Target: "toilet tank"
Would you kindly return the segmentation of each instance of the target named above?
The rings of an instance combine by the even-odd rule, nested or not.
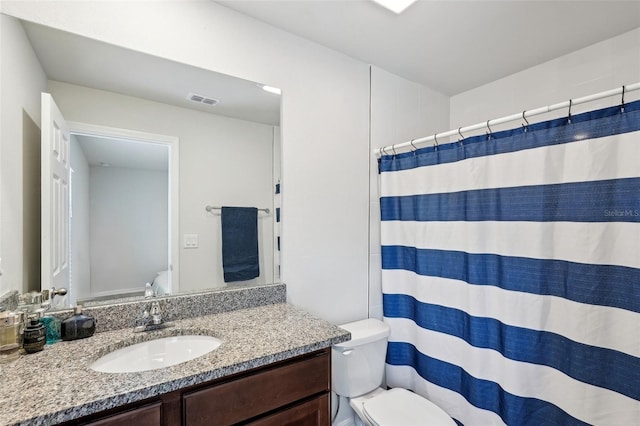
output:
[[[332,349],[332,378],[333,390],[339,395],[347,397],[354,397],[363,395],[377,388],[382,384],[389,331],[389,326],[384,322],[371,318],[338,326],[351,333],[351,340],[334,345]]]

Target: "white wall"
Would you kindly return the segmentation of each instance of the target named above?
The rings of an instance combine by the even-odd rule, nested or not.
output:
[[[477,88],[462,93],[451,98],[451,114],[450,129],[469,125],[539,107],[565,101],[622,86],[640,81],[640,28],[563,56]],[[604,100],[576,106],[572,110],[572,114],[613,105],[620,103],[620,98],[610,98]],[[535,117],[528,121],[543,121],[553,117],[566,116],[568,111],[560,111]],[[626,100],[639,99],[640,93],[627,93]],[[520,123],[511,123],[495,129],[518,127]]]
[[[180,148],[179,184],[180,194],[179,228],[180,234],[180,291],[193,291],[224,285],[221,256],[220,213],[206,213],[205,205],[254,206],[273,210],[272,167],[272,150],[273,128],[267,125],[229,118],[104,91],[49,80],[48,89],[67,120],[144,132],[178,137]],[[260,277],[243,283],[271,283],[273,278],[272,252],[273,248],[273,216],[260,213],[258,217],[259,235]],[[182,249],[183,234],[199,234],[199,249]]]
[[[74,304],[76,299],[84,299],[90,297],[90,274],[91,270],[90,266],[91,254],[90,235],[91,231],[89,190],[90,184],[90,170],[88,162],[81,147],[75,135],[71,135],[70,153],[72,170],[71,183],[72,213],[70,243],[70,279],[69,300],[70,304]]]
[[[147,282],[151,283],[158,272],[168,269],[168,173],[164,171],[133,169],[118,167],[90,166],[90,196],[91,296],[101,296],[135,291],[142,292]]]
[[[411,140],[447,130],[449,119],[449,98],[438,92],[394,75],[380,68],[372,67],[371,74],[371,149],[369,153],[370,161],[370,246],[370,280],[369,303],[371,317],[382,318],[381,261],[380,228],[380,207],[379,203],[377,158],[373,151],[378,148]]]
[[[138,2],[34,2],[2,1],[3,12],[74,33],[170,59],[282,88],[283,193],[282,270],[290,302],[337,323],[367,317],[368,239],[368,173],[370,157],[368,140],[369,70],[366,64],[279,30],[208,1]]]
[[[41,133],[39,124],[34,121],[24,109],[22,115],[22,164],[17,166],[22,168],[22,257],[22,287],[29,290],[39,290],[41,281],[41,188]]]
[[[31,187],[25,188],[23,182],[23,169],[26,161],[26,166],[32,170],[39,170],[39,156],[35,157],[31,154],[39,152],[40,92],[46,87],[46,77],[31,48],[27,38],[20,24],[12,19],[0,14],[0,86],[2,93],[0,101],[0,203],[0,255],[3,274],[0,278],[0,294],[14,290],[22,291],[34,287],[39,287],[40,279],[39,256],[30,263],[23,263],[25,251],[33,250],[33,239],[39,240],[40,218],[39,207],[24,209],[24,205],[30,206],[24,199],[27,190],[27,197],[40,187],[37,179],[27,183]]]

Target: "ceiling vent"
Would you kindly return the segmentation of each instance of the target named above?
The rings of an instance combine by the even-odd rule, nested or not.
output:
[[[194,102],[201,103],[207,105],[213,106],[218,104],[219,100],[192,93],[187,94],[187,99]]]

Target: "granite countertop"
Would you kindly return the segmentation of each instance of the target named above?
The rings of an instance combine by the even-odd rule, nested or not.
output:
[[[157,331],[134,333],[131,328],[98,333],[87,339],[53,344],[45,347],[44,351],[23,356],[13,363],[0,365],[1,388],[0,393],[0,424],[50,425],[158,395],[324,348],[349,339],[348,332],[289,304],[274,304],[195,318],[173,321],[170,327]],[[190,361],[170,367],[143,372],[115,374],[95,372],[88,367],[93,361],[112,350],[146,340],[180,334],[211,335],[223,341],[216,350]]]

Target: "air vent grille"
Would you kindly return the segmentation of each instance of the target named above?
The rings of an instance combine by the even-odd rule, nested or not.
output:
[[[218,104],[219,100],[200,95],[194,93],[190,93],[187,95],[187,99],[194,102],[201,103],[207,105],[213,106]]]

